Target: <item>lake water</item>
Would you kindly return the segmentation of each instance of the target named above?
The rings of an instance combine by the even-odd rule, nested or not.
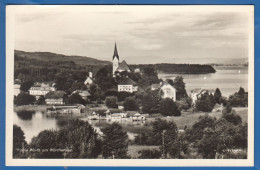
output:
[[[240,87],[243,87],[247,92],[248,88],[248,68],[244,67],[216,67],[216,73],[208,74],[158,74],[159,78],[164,79],[162,80],[169,79],[173,79],[177,76],[182,76],[186,85],[186,90],[189,95],[191,91],[191,90],[196,88],[200,88],[213,89],[219,88],[222,93],[222,95],[227,97],[231,94],[238,91]]]

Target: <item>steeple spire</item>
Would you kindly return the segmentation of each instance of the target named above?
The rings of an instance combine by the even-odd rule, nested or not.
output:
[[[118,54],[116,42],[115,41],[115,45],[113,59],[116,57],[119,61],[119,55]]]

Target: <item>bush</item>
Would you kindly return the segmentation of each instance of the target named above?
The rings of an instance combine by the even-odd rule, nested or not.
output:
[[[35,97],[29,94],[24,92],[20,92],[16,98],[15,103],[15,104],[19,106],[20,105],[26,105],[33,104],[35,101],[36,100]]]
[[[45,99],[45,97],[44,96],[40,96],[39,99],[34,103],[38,105],[42,105],[46,104]]]
[[[242,118],[238,115],[236,113],[233,109],[230,113],[225,114],[224,113],[222,117],[228,121],[229,122],[235,125],[238,125],[242,123]]]
[[[112,108],[117,108],[118,107],[117,102],[117,97],[109,96],[111,97],[106,97],[105,103],[107,107]]]

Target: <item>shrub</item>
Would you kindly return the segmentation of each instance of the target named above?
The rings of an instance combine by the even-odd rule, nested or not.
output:
[[[149,149],[145,149],[138,152],[142,154],[139,156],[139,159],[159,159],[161,156],[161,152],[159,150],[155,149],[151,150]]]

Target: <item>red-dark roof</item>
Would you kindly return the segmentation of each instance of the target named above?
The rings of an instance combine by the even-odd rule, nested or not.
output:
[[[119,85],[136,85],[136,81],[135,83],[132,79],[128,78],[125,78],[121,83],[120,81]]]
[[[117,69],[118,70],[125,70],[123,71],[127,70],[126,71],[130,70],[129,66],[128,65],[125,61],[124,59],[119,65]]]
[[[63,98],[66,93],[63,91],[51,91],[47,93],[45,97],[46,99],[49,98],[55,98],[55,99],[59,98]]]

